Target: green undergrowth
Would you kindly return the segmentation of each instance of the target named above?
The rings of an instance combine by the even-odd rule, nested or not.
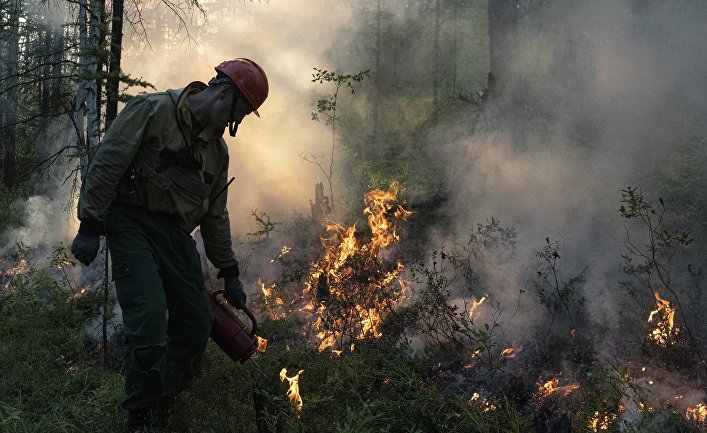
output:
[[[176,432],[418,432],[530,432],[529,424],[505,401],[492,413],[485,413],[468,403],[468,396],[455,387],[436,384],[422,361],[408,356],[394,347],[374,344],[359,344],[354,352],[340,357],[328,352],[319,353],[311,348],[297,331],[301,325],[288,320],[263,322],[261,333],[269,339],[268,351],[255,357],[257,363],[238,364],[228,359],[213,342],[209,343],[203,365],[193,387],[177,400],[167,431]],[[119,368],[103,368],[102,357],[85,337],[84,326],[91,317],[87,305],[100,299],[76,298],[42,271],[35,271],[28,276],[14,280],[12,289],[3,291],[0,301],[0,432],[24,433],[71,432],[121,432],[125,430],[127,414],[119,408],[122,380]],[[280,381],[279,374],[284,366],[290,378],[302,369],[299,382],[303,405],[299,411],[286,397],[287,385]],[[118,359],[112,359],[110,365],[118,365]]]
[[[538,400],[536,381],[546,364],[536,365],[529,354],[524,361],[487,364],[480,362],[469,370],[455,362],[439,363],[429,354],[414,356],[388,341],[357,342],[354,351],[339,356],[329,351],[317,352],[303,335],[304,324],[292,318],[262,321],[259,334],[268,340],[268,349],[243,365],[232,361],[211,341],[192,387],[177,399],[166,431],[177,433],[265,432],[398,433],[438,432],[463,433],[540,433],[565,422],[570,426],[566,433],[614,432],[697,433],[700,427],[686,419],[682,411],[654,400],[645,384],[641,384],[629,368],[597,366],[578,369],[575,379],[581,386],[571,394]],[[124,433],[128,414],[118,406],[122,390],[119,350],[111,350],[106,368],[102,352],[85,336],[86,325],[96,317],[102,294],[89,291],[85,295],[53,277],[51,271],[38,269],[30,261],[26,272],[15,276],[0,293],[0,433],[91,432]],[[288,383],[279,378],[284,367],[290,379],[299,372],[299,387],[303,403],[299,410],[287,397]],[[597,416],[612,420],[605,431],[588,427]]]

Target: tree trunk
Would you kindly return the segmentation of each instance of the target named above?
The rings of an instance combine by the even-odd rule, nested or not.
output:
[[[87,52],[88,46],[87,0],[79,0],[78,20],[79,30],[79,75],[83,78],[78,81],[77,86],[74,113],[73,119],[77,137],[77,147],[79,150],[79,166],[82,183],[85,178],[88,165],[88,160],[89,156],[86,147],[85,119],[87,95],[87,85],[85,77],[88,72],[87,59],[86,50]]]
[[[92,15],[92,20],[91,24],[92,32],[92,40],[95,47],[101,48],[107,37],[106,32],[107,25],[105,9],[105,0],[94,0],[90,9],[98,11],[96,16]],[[96,74],[96,113],[97,119],[96,121],[99,126],[99,135],[100,129],[103,99],[103,83],[105,76],[103,72],[107,59],[107,53],[102,49],[99,50],[100,54],[96,54],[96,64],[95,68]]]
[[[98,57],[95,53],[98,51],[100,45],[101,25],[102,0],[91,0],[90,5],[90,30],[89,50],[93,53],[89,56],[88,69],[90,77],[87,81],[87,127],[88,151],[90,156],[92,152],[98,145],[100,138],[100,96],[97,85],[98,81],[97,75]]]
[[[122,42],[123,34],[123,24],[124,0],[114,0],[113,2],[110,57],[108,77],[106,89],[107,94],[106,101],[106,130],[112,122],[117,116],[119,89],[121,65]]]
[[[512,60],[514,53],[514,45],[517,23],[517,12],[518,0],[489,0],[488,6],[489,28],[490,71],[488,77],[487,95],[501,95],[507,92],[512,78]]]
[[[376,15],[376,40],[375,63],[375,71],[374,86],[375,90],[373,98],[373,117],[372,128],[373,126],[372,136],[374,143],[377,139],[379,124],[379,116],[381,84],[381,64],[380,60],[381,56],[381,0],[378,0]]]
[[[17,116],[18,100],[19,46],[20,17],[21,13],[21,4],[20,0],[15,0],[11,2],[10,18],[10,34],[8,40],[8,56],[7,60],[8,70],[7,91],[2,101],[5,111],[5,127],[2,133],[4,139],[3,148],[3,182],[6,186],[10,187],[15,186],[16,172]]]
[[[439,103],[439,90],[441,77],[440,54],[440,43],[441,21],[441,0],[435,0],[434,30],[433,28],[434,35],[433,50],[433,71],[432,75],[433,111],[433,122],[436,123],[438,119]]]

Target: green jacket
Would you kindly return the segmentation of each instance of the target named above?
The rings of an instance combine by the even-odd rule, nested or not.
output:
[[[143,179],[143,208],[170,215],[184,231],[190,232],[200,225],[208,260],[221,269],[238,266],[232,248],[229,218],[226,207],[227,193],[216,196],[226,187],[229,157],[226,142],[220,137],[205,137],[206,131],[195,137],[192,133],[191,117],[187,103],[187,95],[204,89],[207,85],[194,81],[184,89],[141,95],[131,100],[113,122],[91,160],[79,197],[78,216],[81,221],[80,231],[95,233],[97,227],[102,227],[104,215],[118,193],[125,198],[130,187],[130,177],[133,173]],[[165,149],[174,162],[167,171],[159,164],[164,162]]]

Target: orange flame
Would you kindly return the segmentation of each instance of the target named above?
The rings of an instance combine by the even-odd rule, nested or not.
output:
[[[554,378],[550,380],[539,386],[538,390],[542,398],[543,397],[547,397],[554,393],[563,393],[565,397],[570,395],[572,391],[580,388],[579,384],[574,384],[562,386],[558,386],[559,382],[559,375]]]
[[[284,305],[284,301],[279,297],[275,295],[276,284],[273,284],[268,287],[259,278],[258,283],[260,284],[262,293],[265,305],[265,309],[272,319],[275,320],[285,317],[286,313],[281,309]]]
[[[287,368],[283,368],[280,373],[280,378],[281,382],[288,381],[289,387],[287,392],[287,396],[290,401],[296,406],[298,411],[302,409],[303,403],[299,390],[299,377],[303,372],[303,370],[299,370],[299,371],[295,376],[291,377],[287,377]]]
[[[473,300],[472,301],[472,305],[470,309],[469,308],[468,316],[469,320],[473,320],[474,318],[474,314],[477,308],[484,303],[488,296],[483,296],[479,301]]]
[[[500,357],[501,360],[515,358],[518,352],[519,352],[523,351],[523,347],[522,345],[517,348],[511,347],[505,349],[501,352]]]
[[[257,350],[262,353],[263,352],[265,352],[267,348],[268,340],[260,337],[261,336],[256,336],[257,340]]]
[[[649,336],[650,339],[660,346],[665,347],[673,343],[674,340],[680,331],[680,328],[675,326],[674,323],[675,309],[671,305],[669,301],[662,299],[658,293],[654,293],[657,309],[650,312],[647,322],[651,323],[657,314],[660,320],[657,322],[656,326],[651,332]]]
[[[687,419],[694,422],[703,427],[707,427],[707,405],[704,403],[699,403],[696,407],[688,408],[686,411],[685,415]]]

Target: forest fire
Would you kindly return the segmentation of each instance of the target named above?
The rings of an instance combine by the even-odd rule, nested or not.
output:
[[[342,350],[346,346],[353,350],[353,340],[382,337],[381,324],[386,312],[405,299],[409,290],[407,285],[398,278],[405,266],[399,261],[392,263],[381,256],[382,250],[399,240],[398,227],[412,213],[401,206],[397,200],[399,186],[394,182],[387,191],[375,189],[365,194],[364,201],[366,206],[363,213],[367,218],[370,235],[357,235],[356,225],[345,227],[338,223],[326,222],[326,228],[330,236],[321,239],[325,252],[324,257],[311,265],[312,269],[303,293],[306,304],[302,309],[313,312],[316,319],[311,328],[319,341],[319,351],[329,348]],[[398,285],[393,287],[397,279]]]
[[[542,398],[548,397],[555,393],[561,393],[565,396],[569,396],[574,390],[579,389],[579,384],[573,384],[562,386],[558,386],[559,382],[559,375],[539,386],[538,391]]]
[[[303,403],[299,390],[299,377],[303,372],[303,370],[299,370],[297,374],[292,377],[287,377],[287,368],[283,368],[280,372],[280,381],[283,382],[287,381],[289,383],[289,387],[287,392],[287,396],[290,401],[295,405],[298,411],[302,409]]]
[[[658,293],[654,293],[657,309],[650,312],[647,322],[652,324],[654,316],[658,315],[658,321],[655,327],[651,332],[649,336],[650,340],[662,347],[666,347],[674,342],[681,329],[674,325],[674,321],[675,309],[671,305],[669,301],[662,299]]]

